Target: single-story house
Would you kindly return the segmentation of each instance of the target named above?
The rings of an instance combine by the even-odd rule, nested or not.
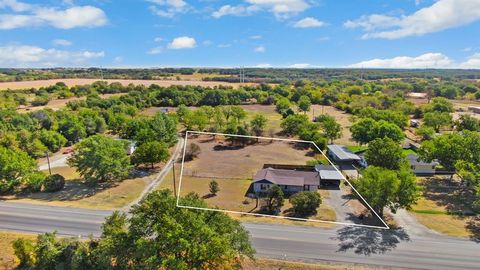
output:
[[[327,146],[327,152],[330,158],[336,163],[348,163],[352,164],[357,162],[361,162],[362,158],[353,152],[351,151],[346,147],[342,145],[341,145],[332,144]]]
[[[480,114],[480,106],[470,106],[469,105],[468,110],[474,113]]]
[[[407,159],[413,172],[418,175],[431,175],[435,174],[436,167],[439,163],[434,161],[430,162],[427,162],[420,159],[417,155],[413,154],[408,154]]]
[[[417,92],[411,92],[407,94],[407,97],[414,98],[422,99],[427,97],[428,95],[427,93]]]
[[[315,165],[315,170],[319,173],[320,177],[320,184],[324,186],[330,186],[328,185],[335,186],[339,186],[344,177],[334,166],[330,165]]]
[[[286,169],[280,169],[266,168],[261,170],[256,173],[253,179],[253,191],[256,193],[263,193],[267,191],[271,186],[276,185],[280,186],[285,194],[290,194],[302,191],[317,191],[320,184],[320,177],[318,171],[306,171]]]

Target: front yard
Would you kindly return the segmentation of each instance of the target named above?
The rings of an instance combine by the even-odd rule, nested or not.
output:
[[[469,189],[461,186],[458,181],[447,176],[437,176],[433,177],[418,178],[424,190],[421,198],[412,208],[412,212],[418,221],[425,226],[431,229],[446,235],[458,237],[470,237],[475,239],[479,239],[478,231],[472,223],[474,223],[475,218],[473,217],[474,213],[471,207],[474,197],[473,192]]]

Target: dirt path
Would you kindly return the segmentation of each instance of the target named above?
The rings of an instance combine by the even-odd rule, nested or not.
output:
[[[132,206],[137,204],[147,195],[158,187],[162,182],[172,167],[172,166],[178,158],[180,158],[184,145],[184,139],[180,137],[179,136],[178,141],[174,152],[169,160],[151,183],[149,183],[138,197],[138,198],[131,202],[131,203],[124,207],[124,210],[127,212]]]

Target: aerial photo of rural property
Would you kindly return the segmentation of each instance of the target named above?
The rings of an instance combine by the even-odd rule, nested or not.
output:
[[[380,0],[358,1],[309,0],[129,0],[119,1],[85,0],[42,1],[36,0],[0,0],[0,270],[145,270],[231,270],[325,270],[416,269],[429,270],[480,269],[480,38],[480,0]]]

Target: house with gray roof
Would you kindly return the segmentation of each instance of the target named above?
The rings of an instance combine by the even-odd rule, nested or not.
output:
[[[339,186],[344,177],[339,171],[338,169],[331,165],[317,165],[316,164],[315,169],[319,174],[320,178],[320,184],[324,186]]]
[[[302,191],[317,191],[320,184],[320,179],[318,171],[309,171],[286,169],[265,168],[256,173],[253,179],[253,191],[256,193],[265,193],[272,185],[277,185],[282,188],[283,192],[287,194],[290,194]]]
[[[320,186],[327,186],[332,185],[339,186],[342,179],[344,179],[343,175],[336,170],[332,165],[318,165],[307,170],[304,168],[298,169],[281,169],[269,167],[260,170],[254,176],[250,190],[257,194],[265,193],[272,185],[278,185],[285,194],[291,194],[302,191],[317,191]]]
[[[350,150],[346,147],[342,145],[341,145],[332,144],[327,146],[327,152],[330,158],[336,163],[348,163],[352,164],[353,163],[362,161],[361,157],[356,154]]]
[[[408,154],[407,159],[411,168],[416,175],[431,175],[435,174],[436,168],[438,164],[436,161],[428,162],[425,161],[420,159],[417,155],[413,154]]]

